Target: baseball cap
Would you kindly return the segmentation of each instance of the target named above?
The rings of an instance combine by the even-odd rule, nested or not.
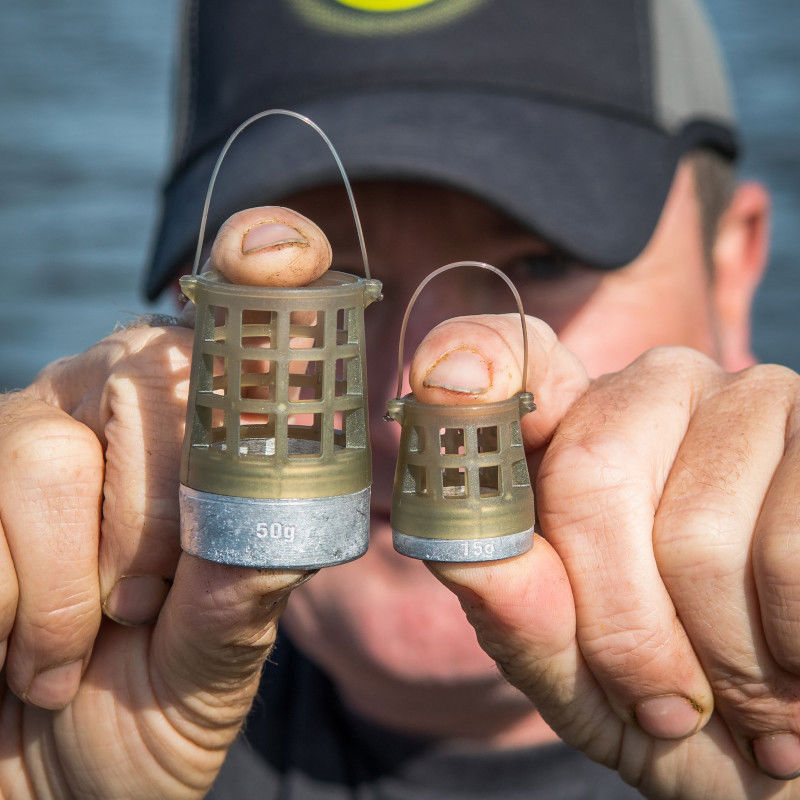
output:
[[[583,263],[610,270],[630,262],[644,249],[657,223],[681,155],[696,148],[710,148],[733,160],[737,153],[736,126],[722,59],[704,12],[695,0],[304,0],[188,0],[184,22],[173,163],[163,189],[163,205],[146,280],[146,294],[153,299],[189,260],[196,240],[205,192],[218,153],[230,133],[250,115],[270,107],[290,108],[314,119],[335,143],[351,179],[416,180],[450,186],[482,198]],[[209,232],[240,208],[273,202],[290,193],[337,180],[336,167],[323,144],[295,120],[273,117],[246,128],[229,152],[212,200]]]

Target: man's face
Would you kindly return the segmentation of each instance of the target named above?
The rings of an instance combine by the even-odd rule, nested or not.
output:
[[[716,358],[715,320],[708,268],[704,262],[699,215],[690,167],[684,164],[679,170],[658,227],[647,249],[632,263],[614,272],[601,272],[561,261],[543,241],[482,202],[454,191],[427,185],[388,183],[362,184],[356,191],[367,240],[373,276],[384,282],[384,300],[366,312],[374,483],[371,548],[365,557],[355,562],[323,571],[293,595],[285,619],[294,641],[332,676],[346,696],[362,707],[374,686],[383,682],[428,685],[491,685],[497,680],[494,666],[480,649],[453,595],[434,580],[422,563],[396,554],[392,549],[389,513],[400,427],[383,420],[386,400],[395,393],[397,346],[401,318],[412,292],[429,271],[454,260],[484,260],[507,271],[518,287],[527,313],[545,320],[594,376],[623,368],[644,351],[658,345],[686,345]],[[417,303],[409,327],[406,353],[411,354],[425,333],[443,318],[473,313],[506,312],[514,309],[509,291],[497,277],[478,270],[453,271],[433,282]],[[335,268],[358,273],[361,269],[351,218],[340,186],[296,195],[285,202],[318,222],[332,242]]]

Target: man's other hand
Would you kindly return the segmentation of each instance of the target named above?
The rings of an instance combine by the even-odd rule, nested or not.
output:
[[[115,333],[82,354],[53,363],[25,390],[0,398],[0,663],[3,667],[0,700],[0,796],[4,798],[203,798],[253,701],[263,663],[273,644],[277,621],[291,590],[309,576],[300,572],[251,570],[221,566],[180,553],[178,525],[178,474],[192,347],[192,331],[181,327],[134,326]],[[275,281],[274,270],[292,273],[296,285],[320,272],[320,231],[306,219],[285,209],[261,208],[238,214],[222,228],[217,242],[225,268],[239,282]]]
[[[529,318],[530,356],[526,375],[539,409],[523,418],[522,431],[535,484],[539,530],[532,552],[509,561],[471,565],[431,564],[430,569],[457,595],[483,646],[510,681],[528,695],[554,730],[566,741],[610,767],[650,797],[713,800],[800,796],[800,785],[782,783],[800,772],[800,514],[799,376],[782,367],[761,365],[730,375],[705,356],[685,348],[652,349],[622,371],[590,382],[582,366],[543,322]],[[522,352],[520,318],[511,315],[453,319],[432,330],[411,363],[411,389],[424,402],[448,404],[503,399],[521,388]]]

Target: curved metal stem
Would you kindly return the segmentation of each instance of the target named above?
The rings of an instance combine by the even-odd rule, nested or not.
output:
[[[362,227],[351,186],[340,157],[331,141],[321,128],[309,118],[294,111],[276,108],[263,111],[252,116],[240,124],[230,136],[223,147],[217,160],[209,184],[204,205],[192,272],[193,276],[198,273],[212,193],[223,161],[232,144],[243,130],[255,122],[267,116],[279,115],[292,117],[308,125],[318,133],[328,147],[340,171],[345,187],[353,215],[363,262],[364,272],[367,279],[371,278]]]
[[[420,283],[411,298],[406,309],[402,323],[399,341],[398,355],[397,388],[396,398],[401,399],[404,361],[404,346],[407,326],[411,311],[419,296],[428,283],[438,276],[453,269],[465,267],[474,267],[487,270],[501,277],[509,287],[514,297],[520,317],[522,327],[523,347],[522,393],[527,391],[527,376],[529,349],[526,321],[521,299],[517,288],[507,275],[497,268],[485,262],[471,261],[460,261],[448,264],[433,271]]]

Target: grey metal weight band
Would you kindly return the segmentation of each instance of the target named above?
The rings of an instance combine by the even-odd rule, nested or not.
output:
[[[483,562],[500,560],[517,556],[529,551],[533,545],[533,528],[518,533],[490,538],[462,539],[436,539],[412,536],[393,530],[393,544],[395,549],[402,554],[417,559],[440,562]]]
[[[224,564],[260,568],[276,568],[315,569],[355,560],[366,552],[369,543],[370,507],[370,487],[352,494],[310,499],[279,499],[242,498],[199,491],[180,485],[181,543],[183,550],[201,558]]]

